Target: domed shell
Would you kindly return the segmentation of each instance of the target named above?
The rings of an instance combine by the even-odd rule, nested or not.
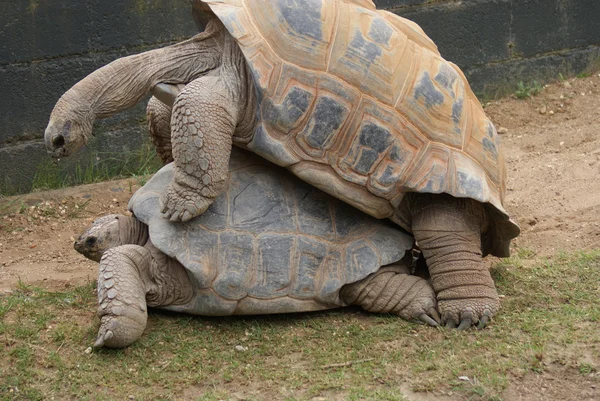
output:
[[[413,238],[388,222],[377,220],[337,200],[301,181],[285,170],[244,151],[233,149],[226,192],[215,200],[205,213],[186,223],[171,222],[161,217],[159,201],[173,175],[173,165],[167,165],[134,194],[128,207],[138,219],[148,225],[152,243],[159,249],[185,266],[199,294],[191,312],[204,315],[220,315],[293,312],[323,309],[344,305],[337,294],[344,284],[359,281],[383,266],[400,260],[413,245]]]
[[[238,140],[238,144],[291,171],[302,179],[377,218],[389,218],[410,231],[405,216],[394,215],[406,192],[447,193],[456,197],[467,197],[488,204],[492,223],[483,241],[485,252],[506,257],[510,240],[518,235],[519,229],[509,218],[503,207],[506,184],[504,158],[496,128],[485,114],[461,70],[441,57],[435,45],[415,23],[385,11],[377,10],[370,0],[204,0],[239,44],[253,74],[260,104],[258,129],[249,141]]]

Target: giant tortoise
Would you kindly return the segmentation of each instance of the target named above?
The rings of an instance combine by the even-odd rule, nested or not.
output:
[[[204,212],[224,189],[232,144],[248,149],[287,169],[303,180],[377,218],[388,218],[413,234],[426,259],[444,324],[448,327],[484,327],[500,306],[498,296],[482,255],[508,256],[510,241],[520,232],[503,207],[506,185],[506,169],[498,135],[458,67],[442,58],[434,44],[415,23],[385,11],[378,11],[370,0],[193,0],[196,21],[206,22],[205,31],[185,42],[117,60],[83,79],[61,97],[52,113],[45,135],[47,149],[56,157],[67,156],[91,137],[93,119],[104,117],[129,107],[151,92],[167,106],[161,106],[155,98],[150,103],[151,127],[163,159],[174,158],[174,178],[161,198],[164,217],[173,221],[186,221]]]
[[[319,310],[355,304],[373,312],[392,313],[409,320],[415,320],[435,326],[439,320],[434,291],[425,279],[409,274],[414,239],[392,223],[375,219],[329,196],[294,177],[286,171],[244,151],[237,150],[230,164],[230,172],[225,193],[218,197],[205,213],[185,223],[174,223],[160,217],[159,197],[173,177],[173,164],[168,164],[131,198],[129,207],[135,216],[110,215],[99,218],[75,241],[75,248],[87,257],[100,262],[98,285],[100,328],[95,346],[124,347],[137,340],[146,328],[147,305],[190,314],[217,316],[282,313]]]

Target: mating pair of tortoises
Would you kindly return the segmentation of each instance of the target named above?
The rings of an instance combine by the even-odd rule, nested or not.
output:
[[[484,327],[499,308],[498,296],[482,255],[508,256],[509,242],[520,232],[504,210],[505,165],[497,134],[459,68],[443,59],[432,42],[415,23],[376,8],[370,0],[194,0],[194,18],[204,31],[186,42],[117,60],[89,75],[63,95],[53,111],[44,139],[53,156],[64,157],[81,147],[91,135],[93,121],[132,106],[150,92],[154,95],[147,106],[151,136],[163,161],[175,163],[155,176],[129,203],[136,218],[109,216],[99,219],[75,246],[91,258],[102,258],[98,283],[101,321],[98,345],[123,346],[139,338],[145,326],[146,304],[190,313],[216,315],[291,312],[357,304],[374,311],[388,311],[435,325],[437,320],[449,327]],[[285,168],[304,181],[378,219],[387,218],[413,235],[359,213],[240,151],[232,154],[232,144],[253,152]],[[406,258],[415,241],[425,257],[432,284],[405,273]]]

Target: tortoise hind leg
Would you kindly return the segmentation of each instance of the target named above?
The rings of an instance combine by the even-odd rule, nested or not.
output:
[[[481,241],[481,233],[486,229],[486,214],[482,204],[471,199],[455,198],[449,195],[415,194],[410,201],[410,215],[412,219],[412,232],[427,262],[443,323],[449,328],[467,329],[474,325],[482,329],[499,309],[499,298],[493,280],[487,267],[482,258]]]
[[[404,264],[384,266],[378,271],[358,282],[346,285],[341,289],[340,294],[341,299],[348,304],[359,305],[367,311],[377,313],[389,313],[398,315],[407,321],[418,321],[434,326],[438,326],[439,316],[436,309],[436,302],[435,293],[427,281],[417,276],[409,275],[409,268]]]

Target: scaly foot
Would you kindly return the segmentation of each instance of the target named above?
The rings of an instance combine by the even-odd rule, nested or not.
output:
[[[205,186],[199,193],[188,187],[183,186],[173,181],[168,187],[161,200],[162,207],[161,211],[164,218],[173,221],[180,221],[185,222],[201,214],[207,210],[213,200],[202,194],[203,191],[208,195],[208,190]]]
[[[407,320],[419,323],[423,323],[435,327],[439,326],[441,319],[436,307],[437,305],[435,293],[427,281],[421,278],[414,276],[407,276],[406,281],[415,281],[416,283],[409,293],[411,297],[410,301],[398,314],[403,318]]]
[[[112,348],[122,348],[127,346],[138,340],[141,336],[145,328],[137,322],[125,316],[105,315],[101,317],[101,323],[96,340],[93,346],[95,348],[105,347]],[[113,308],[115,311],[117,308]]]
[[[464,299],[452,300],[442,300],[438,301],[439,308],[441,315],[441,323],[447,328],[458,328],[458,330],[465,330],[474,326],[478,329],[484,329],[489,322],[499,309],[499,299],[485,298]]]

